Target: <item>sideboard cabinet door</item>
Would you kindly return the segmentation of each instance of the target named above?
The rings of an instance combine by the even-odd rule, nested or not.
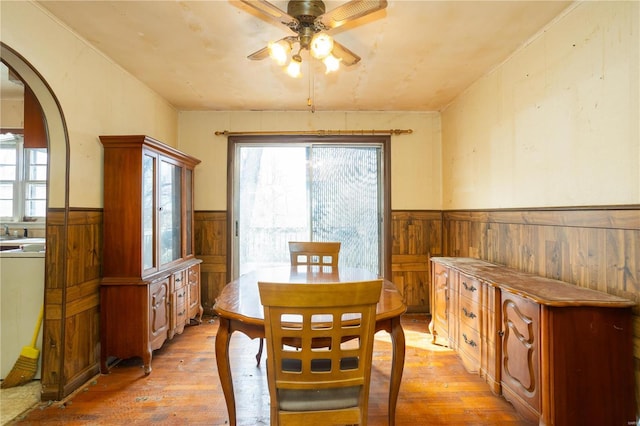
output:
[[[200,268],[200,264],[194,264],[188,270],[188,318],[195,318],[198,322],[202,322],[203,309],[201,302]]]
[[[169,310],[169,277],[152,283],[149,287],[149,343],[150,351],[160,348],[166,339],[169,328],[170,315]],[[149,362],[145,364],[150,363],[150,359],[151,353],[149,353]]]
[[[432,301],[431,312],[432,317],[429,326],[430,333],[432,334],[432,342],[436,344],[437,336],[441,337],[445,342],[448,341],[449,336],[448,332],[449,328],[449,268],[435,262],[432,266],[432,282],[431,301]]]
[[[540,326],[539,315],[540,306],[529,300],[514,294],[503,291],[501,296],[502,304],[502,371],[501,376],[502,392],[505,398],[515,406],[520,407],[519,411],[527,418],[534,421],[538,420],[540,416],[540,394],[539,359],[540,353],[539,330]]]

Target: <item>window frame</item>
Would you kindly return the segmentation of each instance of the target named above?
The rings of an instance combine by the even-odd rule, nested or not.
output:
[[[380,265],[382,276],[388,279],[391,275],[391,250],[392,246],[391,231],[391,139],[390,135],[372,135],[368,136],[338,135],[317,136],[311,135],[239,135],[228,137],[227,146],[228,167],[227,172],[227,210],[229,217],[233,218],[235,213],[233,196],[235,181],[235,166],[236,144],[248,145],[252,144],[266,145],[311,144],[327,145],[332,144],[354,145],[363,144],[379,144],[382,148],[382,185],[383,189],[382,200],[382,227],[381,231],[382,257]],[[228,242],[227,249],[230,254],[227,258],[227,281],[231,280],[233,273],[233,258],[234,249],[232,241],[236,232],[234,220],[228,220],[227,227],[228,235],[232,236]]]
[[[48,186],[48,178],[47,180],[49,156],[47,148],[24,148],[24,134],[18,130],[2,130],[2,134],[14,134],[13,140],[1,141],[2,145],[9,144],[15,144],[16,156],[16,175],[14,180],[0,180],[0,184],[9,184],[13,186],[13,195],[12,216],[0,216],[1,221],[7,223],[44,223],[46,219],[46,209]],[[29,179],[29,176],[31,151],[43,151],[46,155],[46,161],[44,164],[40,163],[34,164],[37,166],[44,166],[47,168],[44,180]],[[43,216],[35,216],[27,215],[27,203],[33,200],[43,200],[45,204],[45,212]],[[30,184],[44,184],[44,189],[45,195],[43,199],[37,198],[31,198],[27,196],[27,189]]]

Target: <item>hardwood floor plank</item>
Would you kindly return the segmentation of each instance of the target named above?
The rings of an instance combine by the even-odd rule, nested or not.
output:
[[[206,318],[202,325],[189,327],[154,353],[151,374],[145,378],[141,360],[137,358],[124,360],[112,368],[110,374],[98,376],[64,401],[51,404],[43,403],[12,423],[16,425],[63,425],[67,426],[145,424],[154,423],[166,425],[228,425],[228,417],[217,373],[214,352],[214,344],[218,323],[216,319]],[[417,424],[442,425],[508,425],[515,426],[527,424],[503,398],[493,395],[484,381],[478,376],[467,372],[454,352],[444,347],[431,344],[431,337],[428,333],[428,318],[424,315],[405,315],[402,320],[406,336],[406,360],[397,408],[396,425],[401,426],[413,426]],[[269,398],[264,358],[260,367],[256,367],[254,357],[259,343],[236,332],[231,339],[230,354],[236,399],[239,426],[269,425]],[[388,382],[391,363],[391,345],[387,333],[379,332],[376,336],[369,411],[369,425],[374,426],[387,426]]]

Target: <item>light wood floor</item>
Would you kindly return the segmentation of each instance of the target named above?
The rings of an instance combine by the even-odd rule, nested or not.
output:
[[[217,374],[214,353],[214,342],[218,324],[216,319],[206,318],[202,325],[187,327],[184,333],[176,337],[154,353],[152,374],[145,378],[140,359],[125,360],[113,367],[110,374],[96,377],[64,402],[41,404],[13,423],[23,425],[115,425],[156,423],[171,425],[228,425],[228,417]],[[526,425],[507,401],[492,394],[485,382],[475,375],[467,373],[454,352],[446,348],[431,344],[427,328],[428,320],[425,315],[406,315],[403,320],[407,346],[405,367],[397,407],[396,426],[432,425]],[[238,415],[238,426],[269,425],[269,396],[266,382],[264,358],[260,367],[256,367],[254,356],[259,343],[235,332],[231,342],[231,358]],[[387,426],[387,392],[391,353],[388,334],[380,331],[376,336],[369,413],[369,426]]]

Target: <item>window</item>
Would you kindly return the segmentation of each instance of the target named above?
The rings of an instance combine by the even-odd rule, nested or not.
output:
[[[23,135],[10,133],[3,133],[0,137],[0,217],[1,221],[16,222],[38,220],[44,220],[46,213],[48,152],[46,148],[24,148]]]

